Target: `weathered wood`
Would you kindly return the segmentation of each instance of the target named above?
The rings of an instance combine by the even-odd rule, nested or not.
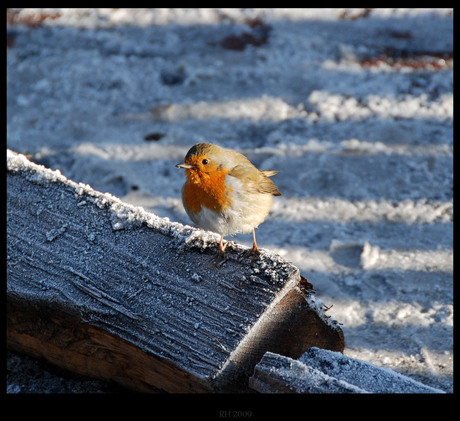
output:
[[[357,360],[339,353],[317,348],[312,346],[297,360],[270,352],[267,352],[255,367],[253,376],[249,379],[249,387],[260,393],[393,393],[444,393],[443,391],[427,386],[408,377],[395,372],[390,369],[378,367],[364,361]]]
[[[249,386],[254,390],[260,393],[365,393],[365,391],[353,385],[329,376],[322,372],[305,364],[300,361],[273,353],[269,352],[264,355],[262,359],[255,367],[254,373],[249,382]]]
[[[112,380],[138,391],[201,392],[244,390],[255,365],[267,350],[296,358],[310,345],[341,351],[344,346],[343,334],[338,324],[325,316],[322,304],[300,276],[298,269],[266,250],[255,262],[246,256],[247,248],[230,244],[226,251],[228,261],[217,268],[212,261],[220,236],[176,223],[124,203],[114,196],[95,191],[89,186],[70,181],[59,173],[31,163],[24,157],[8,150],[7,165],[7,334],[9,347],[47,360],[64,368],[93,377]]]

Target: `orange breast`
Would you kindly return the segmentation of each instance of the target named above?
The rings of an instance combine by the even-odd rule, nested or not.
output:
[[[229,170],[217,170],[207,173],[193,169],[186,169],[187,182],[184,189],[184,201],[191,212],[198,214],[203,206],[216,212],[218,212],[230,206],[232,199],[230,194],[233,190],[229,188],[225,185],[225,177]]]

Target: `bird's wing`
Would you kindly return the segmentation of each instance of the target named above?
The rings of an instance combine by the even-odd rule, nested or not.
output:
[[[271,194],[274,196],[280,196],[281,192],[270,179],[269,176],[275,175],[278,171],[259,171],[255,166],[241,165],[237,165],[227,174],[244,182],[248,191],[249,192]]]
[[[275,170],[260,170],[262,173],[269,177],[271,177],[277,174],[279,172]]]

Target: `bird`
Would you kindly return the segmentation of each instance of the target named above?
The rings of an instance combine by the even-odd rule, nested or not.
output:
[[[234,150],[221,147],[211,143],[197,143],[188,150],[183,163],[177,164],[177,168],[185,169],[186,180],[182,188],[182,201],[187,214],[194,224],[202,229],[215,232],[221,235],[217,257],[224,256],[228,242],[224,243],[224,236],[253,232],[253,246],[250,252],[254,257],[261,253],[257,245],[255,230],[266,218],[271,208],[274,196],[281,196],[281,193],[270,178],[279,171],[260,170],[244,155]]]

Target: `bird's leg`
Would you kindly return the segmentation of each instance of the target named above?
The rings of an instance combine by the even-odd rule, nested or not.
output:
[[[224,255],[226,246],[227,246],[228,242],[227,241],[224,245],[223,243],[223,239],[224,237],[222,234],[221,237],[219,245],[219,254]]]
[[[247,257],[251,256],[252,260],[254,261],[261,253],[257,245],[255,231],[254,227],[253,230],[253,246],[251,249],[244,252],[245,257]]]
[[[256,240],[255,230],[253,227],[253,246],[251,250],[251,253],[254,257],[261,254],[260,250],[258,248]]]
[[[222,234],[221,237],[219,245],[219,249],[217,254],[215,258],[213,259],[216,266],[219,264],[221,259],[225,259],[225,249],[228,243],[227,241],[224,245],[223,240],[224,236]]]

